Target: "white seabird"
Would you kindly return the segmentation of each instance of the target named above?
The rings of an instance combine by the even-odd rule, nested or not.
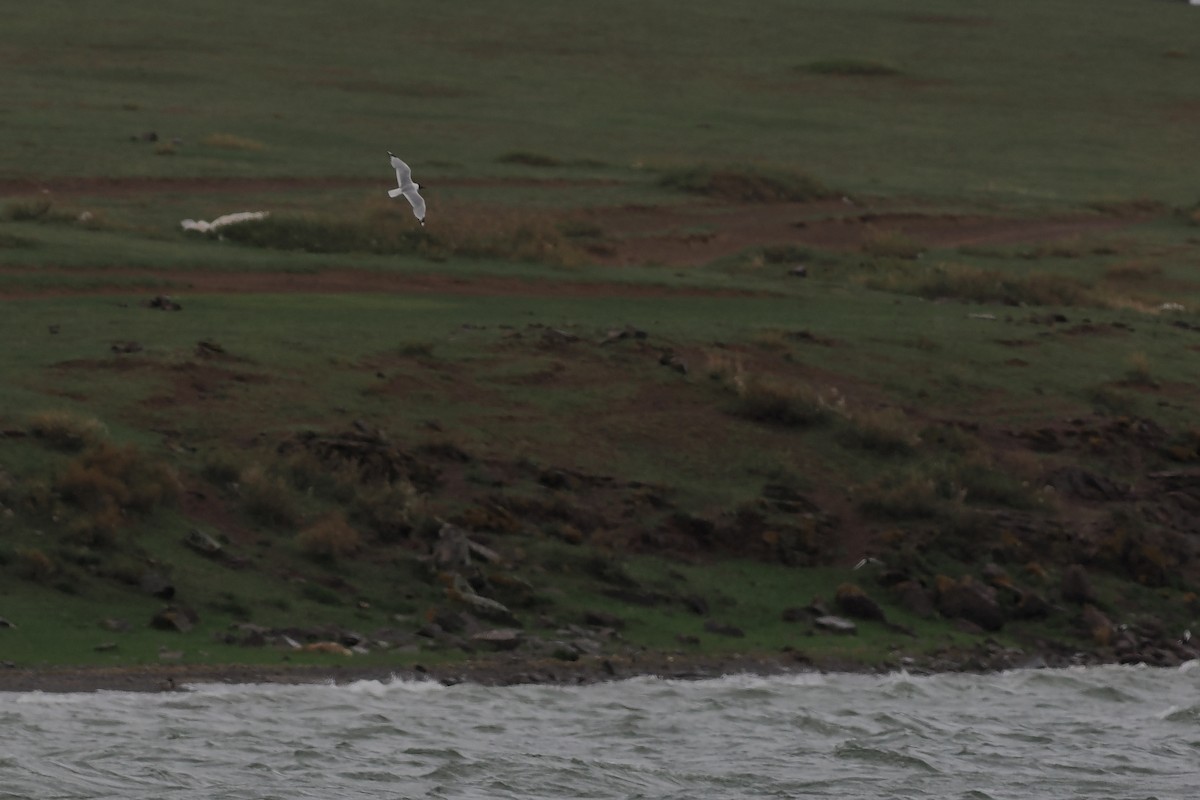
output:
[[[387,191],[390,198],[394,198],[403,195],[411,205],[415,216],[423,227],[426,211],[425,202],[419,193],[419,185],[411,180],[411,168],[389,150],[390,162],[396,173],[399,188]]]

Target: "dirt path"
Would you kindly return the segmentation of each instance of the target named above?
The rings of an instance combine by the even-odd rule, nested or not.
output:
[[[30,287],[0,285],[0,299],[57,296],[81,296],[190,293],[195,294],[337,294],[360,293],[427,294],[469,296],[550,298],[639,298],[755,296],[754,292],[696,287],[628,283],[543,280],[489,276],[460,277],[434,273],[414,274],[338,268],[312,273],[210,271],[202,270],[140,270],[116,268],[32,268],[0,267],[0,278],[39,277],[44,285]],[[66,280],[87,285],[45,285],[44,278],[59,274]]]

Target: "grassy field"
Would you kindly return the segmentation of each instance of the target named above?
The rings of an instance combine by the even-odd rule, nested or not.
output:
[[[362,2],[335,14],[326,3],[187,5],[173,0],[98,10],[42,2],[0,28],[5,102],[0,121],[0,333],[7,345],[0,391],[0,612],[0,659],[17,665],[342,660],[280,644],[363,638],[364,664],[459,658],[479,627],[523,627],[530,657],[679,648],[686,652],[788,651],[873,664],[989,641],[1038,651],[1051,642],[1119,657],[1118,624],[1146,631],[1135,656],[1196,626],[1200,284],[1196,277],[1200,192],[1179,162],[1200,126],[1200,14],[1181,3],[1118,3],[1018,2],[989,8],[958,2],[760,2],[750,11],[719,3],[457,4],[451,9]],[[862,619],[854,639],[818,632],[806,607],[843,613],[834,596],[855,584],[885,609],[890,625]],[[430,205],[427,227],[387,200],[389,148],[408,159]],[[179,222],[243,210],[268,210],[271,217],[209,236],[181,231]],[[497,556],[463,563],[437,555],[448,522]],[[984,595],[1005,619],[1002,631],[954,610],[960,592]],[[195,613],[187,625],[146,627],[164,605]],[[1062,587],[1074,564],[1085,565],[1092,587],[1080,596]],[[476,597],[508,608],[488,618]],[[869,555],[887,568],[853,571]]]

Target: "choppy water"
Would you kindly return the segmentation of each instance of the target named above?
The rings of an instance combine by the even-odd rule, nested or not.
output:
[[[883,798],[1200,798],[1200,664],[1173,670],[1115,667],[977,675],[906,676],[804,675],[768,678],[739,676],[696,682],[641,679],[584,687],[529,686],[504,688],[405,682],[363,682],[346,686],[203,686],[184,693],[0,694],[0,798],[56,798],[287,798],[705,798],[790,797]]]

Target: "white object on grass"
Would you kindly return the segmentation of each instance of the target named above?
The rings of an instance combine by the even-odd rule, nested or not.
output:
[[[181,227],[186,231],[196,231],[204,233],[217,230],[226,226],[252,220],[258,220],[269,216],[269,212],[262,211],[254,212],[243,211],[223,215],[211,221],[186,219],[181,221]]]
[[[411,180],[411,169],[406,163],[389,151],[390,162],[396,173],[399,188],[388,191],[388,196],[394,198],[403,195],[412,206],[414,215],[424,227],[426,208],[424,199],[420,196],[419,191],[420,186]]]

